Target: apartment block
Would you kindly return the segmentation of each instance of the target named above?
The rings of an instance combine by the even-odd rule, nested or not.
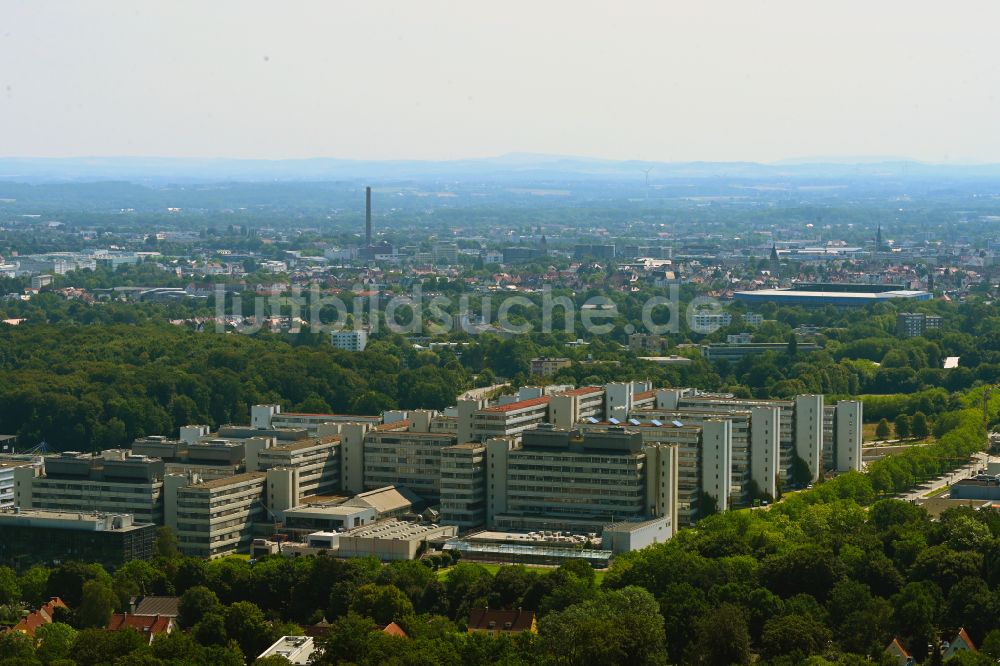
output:
[[[339,455],[341,441],[340,436],[308,438],[287,443],[281,442],[256,452],[256,463],[253,467],[248,459],[247,470],[265,471],[279,467],[297,470],[298,485],[296,489],[296,504],[306,497],[320,495],[331,495],[341,491],[341,475]]]
[[[364,468],[364,488],[371,489],[397,484],[405,485],[427,500],[438,500],[441,496],[441,476],[442,450],[457,443],[453,435],[442,433],[414,432],[407,430],[379,430],[371,430],[364,438],[363,450]]]
[[[647,422],[632,419],[627,426],[629,430],[639,434],[644,446],[671,446],[676,448],[677,472],[675,477],[676,495],[676,515],[680,525],[690,525],[702,516],[706,508],[702,503],[703,493],[710,497],[719,511],[729,508],[732,491],[732,426],[728,421],[721,419],[706,419],[697,425],[678,422],[662,423],[655,419]],[[605,423],[579,425],[584,432],[599,432],[609,426]]]
[[[779,473],[782,480],[788,480],[795,456],[801,457],[809,466],[811,478],[815,480],[821,471],[823,438],[823,396],[798,396],[791,400],[770,400],[744,399],[725,394],[703,393],[693,389],[679,388],[657,390],[657,408],[691,408],[727,414],[734,410],[748,410],[754,407],[770,407],[779,409]]]
[[[561,429],[548,424],[523,433],[520,446],[514,447],[511,439],[491,439],[487,444],[487,465],[488,525],[497,528],[556,530],[600,533],[604,525],[620,521],[649,518],[651,510],[662,511],[667,518],[675,506],[676,486],[669,474],[675,464],[668,449],[659,449],[657,464],[650,469],[640,433],[614,426],[588,432]]]
[[[692,408],[636,410],[630,413],[629,424],[664,427],[677,424],[702,427],[709,421],[725,420],[730,422],[731,456],[731,476],[730,499],[733,506],[747,506],[752,498],[750,494],[751,481],[763,493],[773,498],[777,496],[777,488],[779,453],[779,409],[772,407],[752,407],[748,409],[732,409],[724,412]]]
[[[357,330],[347,330],[333,331],[331,334],[331,342],[334,347],[341,350],[353,352],[357,352],[364,351],[367,345],[368,339],[368,333],[364,330],[359,329]]]
[[[249,552],[253,538],[252,529],[253,523],[265,520],[267,512],[265,505],[265,486],[268,475],[262,472],[249,472],[228,478],[206,481],[182,475],[168,475],[165,480],[167,509],[165,523],[177,536],[179,548],[183,554],[200,557],[215,558],[239,552]]]
[[[903,312],[897,314],[896,330],[898,335],[902,337],[916,337],[924,335],[929,330],[936,330],[941,328],[943,323],[943,318],[936,315],[928,315],[923,313]]]
[[[164,464],[162,460],[132,454],[125,450],[112,449],[94,455],[70,452],[46,458],[43,467],[23,466],[14,469],[14,503],[18,508],[62,512],[93,512],[131,514],[136,522],[162,524],[164,507],[162,494],[163,488]]]
[[[862,440],[863,404],[859,401],[840,401],[832,405],[825,406],[824,411],[823,441],[824,469],[839,472],[862,471]]]
[[[500,405],[471,410],[463,414],[463,406],[467,407],[469,401],[459,401],[459,415],[458,438],[465,441],[477,441],[482,442],[492,438],[503,437],[518,437],[525,431],[547,422],[550,396],[542,396]],[[467,419],[468,426],[464,427],[463,419]],[[464,436],[467,431],[467,440]]]
[[[601,387],[593,386],[587,386],[556,393],[550,396],[548,422],[562,428],[572,428],[579,421],[591,418],[599,419],[603,418],[604,408],[604,391]]]
[[[542,358],[533,358],[530,362],[530,371],[532,375],[547,376],[554,375],[561,369],[571,367],[572,361],[567,358],[554,358],[544,357]]]
[[[381,422],[381,416],[365,416],[338,414],[326,414],[287,412],[282,412],[280,405],[274,404],[263,404],[251,406],[251,427],[257,429],[304,429],[311,435],[316,435],[321,425],[335,423],[367,423],[375,425]]]
[[[472,442],[468,442],[446,447],[441,450],[440,485],[440,523],[454,525],[463,530],[486,525],[486,444]]]

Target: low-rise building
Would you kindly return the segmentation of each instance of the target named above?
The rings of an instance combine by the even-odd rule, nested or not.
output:
[[[531,359],[530,364],[530,370],[532,375],[549,376],[556,374],[561,369],[570,367],[572,363],[571,359],[565,358],[540,357]]]
[[[470,610],[467,626],[468,633],[484,633],[496,636],[504,634],[511,634],[524,632],[537,633],[537,625],[534,611],[518,609],[514,610],[503,610],[484,608],[477,608]]]
[[[145,560],[153,558],[156,533],[156,525],[136,522],[133,516],[126,514],[29,510],[15,508],[0,511],[0,560],[20,570],[35,564],[51,564],[71,560],[96,563],[114,569],[131,560]]]
[[[264,659],[268,657],[282,657],[295,666],[305,666],[309,664],[315,648],[313,637],[305,636],[282,636],[266,650],[259,655],[256,659]]]

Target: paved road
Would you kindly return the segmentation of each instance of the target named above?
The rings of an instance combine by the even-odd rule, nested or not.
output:
[[[897,498],[912,501],[921,499],[927,494],[932,491],[960,480],[974,475],[980,469],[985,468],[988,456],[985,452],[975,453],[975,460],[969,464],[957,469],[952,472],[920,485],[910,491],[896,495]]]

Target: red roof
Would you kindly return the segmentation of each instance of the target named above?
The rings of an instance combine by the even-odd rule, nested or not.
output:
[[[128,628],[132,628],[140,632],[151,636],[163,633],[167,633],[170,631],[172,618],[161,615],[143,615],[121,614],[116,613],[112,615],[111,620],[106,630],[113,631]]]
[[[397,624],[395,622],[391,622],[383,628],[382,627],[382,632],[388,635],[394,636],[402,638],[408,638],[408,634]]]
[[[50,601],[45,604],[38,610],[31,613],[23,619],[12,630],[21,632],[30,636],[34,636],[35,631],[42,626],[53,623],[56,609],[61,608],[66,609],[67,607],[63,601],[58,597],[53,597]]]
[[[558,395],[565,395],[572,396],[577,395],[579,396],[592,394],[600,392],[604,389],[600,387],[594,386],[587,386],[568,390],[561,393]]]
[[[550,402],[550,396],[541,396],[543,397],[534,398],[486,408],[482,410],[483,412],[498,413],[508,412],[546,404]]]
[[[637,393],[633,396],[633,400],[641,400],[655,397],[655,391],[653,390],[648,391]]]

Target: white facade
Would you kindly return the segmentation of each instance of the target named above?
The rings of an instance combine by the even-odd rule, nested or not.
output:
[[[364,330],[340,330],[331,333],[331,341],[334,347],[345,351],[358,352],[362,351],[366,348],[368,340],[368,333]]]
[[[751,410],[750,462],[751,468],[751,478],[762,492],[773,498],[778,497],[778,484],[780,457],[780,409],[772,406],[753,406]]]
[[[862,457],[862,433],[863,405],[861,401],[840,401],[835,405],[834,444],[836,472],[854,471],[861,471]]]
[[[795,397],[795,410],[794,414],[795,426],[795,454],[808,465],[811,481],[815,482],[822,473],[822,452],[823,436],[824,400],[822,395],[801,395]]]

